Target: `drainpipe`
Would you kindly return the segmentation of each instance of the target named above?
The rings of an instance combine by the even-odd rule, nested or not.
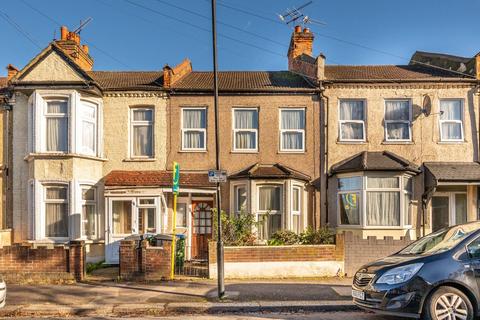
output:
[[[328,157],[329,156],[328,151],[328,130],[329,108],[329,97],[324,94],[325,90],[324,86],[322,81],[319,81],[319,89],[320,87],[319,96],[321,112],[321,129],[323,132],[324,137],[324,141],[320,141],[324,146],[324,150],[323,154],[324,158],[320,165],[321,169],[321,173],[325,178],[325,184],[324,205],[326,213],[326,224],[330,223],[329,222],[329,207],[328,200],[329,196],[328,191]]]

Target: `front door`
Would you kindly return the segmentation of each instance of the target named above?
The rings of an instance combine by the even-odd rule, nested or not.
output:
[[[108,229],[106,251],[106,264],[119,264],[119,245],[121,240],[130,235],[136,233],[134,225],[136,224],[133,217],[134,207],[134,199],[128,198],[117,198],[113,199],[110,197],[108,215]]]
[[[192,253],[191,258],[197,260],[206,260],[208,257],[208,242],[212,237],[212,211],[213,201],[192,201]]]
[[[467,197],[465,192],[449,192],[447,193],[436,193],[432,198],[432,231],[436,231],[445,227],[465,223],[467,222]]]

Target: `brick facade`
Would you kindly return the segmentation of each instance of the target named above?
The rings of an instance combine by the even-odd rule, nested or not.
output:
[[[10,246],[5,246],[0,249],[0,270],[3,277],[10,283],[43,281],[41,282],[59,282],[67,280],[73,280],[80,281],[84,279],[85,271],[85,249],[83,241],[72,241],[70,245],[60,246],[42,246],[34,247],[31,245],[14,244]]]
[[[133,240],[123,240],[120,244],[120,252],[119,275],[121,279],[128,280],[136,279],[137,280],[164,280],[170,278],[171,258],[171,241],[164,241],[162,247],[155,247],[150,245],[148,241],[142,240],[139,247],[139,241]]]

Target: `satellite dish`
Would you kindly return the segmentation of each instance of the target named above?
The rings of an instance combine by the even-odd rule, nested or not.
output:
[[[428,117],[431,113],[432,109],[432,104],[431,99],[429,95],[424,95],[423,99],[422,110],[423,114]]]

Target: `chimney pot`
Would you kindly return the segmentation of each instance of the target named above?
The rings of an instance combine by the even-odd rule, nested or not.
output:
[[[83,51],[87,54],[89,54],[89,49],[88,45],[85,44],[83,45],[82,46]]]
[[[309,28],[304,28],[303,31],[305,33],[309,33],[310,32]]]
[[[8,73],[7,74],[7,80],[11,80],[19,71],[16,67],[11,64],[7,64],[9,65],[6,68]]]
[[[297,25],[296,27],[295,25],[295,33],[300,33],[302,31],[301,26]]]
[[[68,28],[65,26],[61,26],[60,30],[61,32],[61,40],[67,40],[68,32]]]

